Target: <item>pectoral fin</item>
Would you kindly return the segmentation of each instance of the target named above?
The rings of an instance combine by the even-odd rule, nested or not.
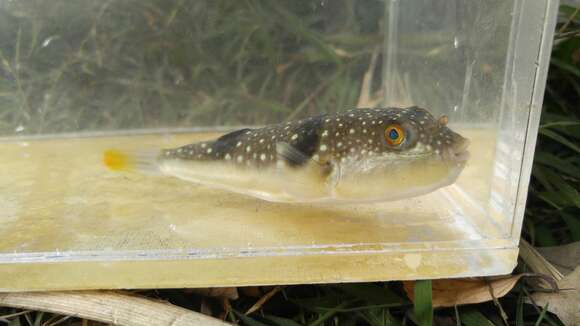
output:
[[[313,171],[318,173],[322,176],[327,176],[331,174],[333,165],[329,162],[322,162],[314,158],[314,156],[309,156],[288,143],[282,142],[278,142],[276,145],[276,151],[279,158],[286,162],[288,166],[295,167],[300,167],[306,169],[313,169]]]

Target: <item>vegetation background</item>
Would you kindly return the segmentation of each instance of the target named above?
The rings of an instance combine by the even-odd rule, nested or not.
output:
[[[268,123],[317,112],[321,108],[342,108],[356,106],[365,73],[379,44],[383,43],[381,1],[340,0],[316,2],[304,0],[290,1],[193,1],[39,1],[0,1],[0,135],[123,129]],[[577,8],[563,5],[560,9],[526,213],[523,237],[536,246],[556,246],[580,241],[580,110],[580,15]],[[177,290],[144,291],[139,294],[168,301],[187,308],[219,316],[233,322],[250,325],[377,325],[424,324],[431,312],[430,294],[411,303],[399,282],[346,285],[309,285],[278,288],[239,288],[239,299],[229,301],[191,291]],[[509,323],[519,325],[539,324],[562,325],[557,317],[527,300],[536,288],[523,280],[500,301],[435,310],[434,323],[438,325],[502,325],[507,315]],[[39,312],[0,308],[0,321],[12,325],[89,324],[87,320]],[[256,312],[247,315],[243,313],[267,293],[274,293]],[[329,10],[316,10],[323,3]],[[381,90],[371,88],[373,95]],[[517,271],[526,270],[523,263]],[[420,288],[431,283],[418,283]]]

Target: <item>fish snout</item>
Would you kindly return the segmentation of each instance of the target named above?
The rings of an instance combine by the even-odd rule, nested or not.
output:
[[[463,163],[469,159],[469,155],[468,148],[470,144],[470,140],[464,137],[459,134],[454,132],[449,129],[444,127],[443,130],[438,133],[438,137],[433,138],[432,146],[436,149],[438,149],[440,155],[443,160],[454,163]]]
[[[452,144],[449,148],[449,152],[450,156],[449,158],[455,161],[464,162],[469,159],[469,153],[468,148],[470,144],[470,140],[459,135],[454,135],[456,136]]]

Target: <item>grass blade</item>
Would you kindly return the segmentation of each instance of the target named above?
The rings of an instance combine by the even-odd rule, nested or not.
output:
[[[558,171],[569,175],[575,177],[580,177],[580,168],[575,165],[567,160],[562,159],[554,154],[547,152],[540,152],[535,155],[534,160],[535,158],[535,163],[539,163],[545,166],[548,166]]]
[[[414,313],[417,320],[420,326],[428,326],[432,325],[433,319],[432,294],[432,284],[431,280],[418,280],[415,284],[414,294],[415,298],[414,307]]]
[[[318,319],[313,322],[310,326],[316,326],[322,324],[328,319],[332,317],[334,315],[341,309],[349,305],[351,303],[349,302],[343,302],[334,308],[320,315]]]
[[[552,58],[550,61],[551,64],[575,75],[580,78],[580,69],[576,68],[575,66],[560,60],[561,59],[556,58]]]
[[[488,319],[478,310],[472,307],[467,307],[462,309],[460,314],[462,323],[467,326],[495,326],[493,322]]]
[[[369,283],[360,283],[358,284],[343,284],[336,287],[340,290],[355,297],[375,305],[401,305],[409,303],[388,288],[379,286],[375,284]]]
[[[518,297],[516,311],[516,326],[524,326],[524,312],[523,314],[524,306],[524,298],[523,293],[520,293]]]
[[[561,212],[561,216],[565,223],[569,229],[572,237],[572,241],[577,242],[575,241],[580,241],[580,221],[577,216],[563,212]]]
[[[266,324],[258,321],[246,315],[235,310],[232,310],[237,317],[245,324],[251,326],[270,326]]]
[[[542,310],[535,324],[535,326],[539,326],[546,316],[547,309],[549,305],[548,303],[547,303]]]
[[[564,137],[558,134],[557,133],[547,129],[542,129],[539,133],[550,138],[571,149],[575,151],[580,154],[580,147],[570,141]]]
[[[299,326],[302,324],[300,324],[295,321],[291,319],[279,317],[271,315],[265,315],[264,318],[273,322],[277,325],[282,326]]]

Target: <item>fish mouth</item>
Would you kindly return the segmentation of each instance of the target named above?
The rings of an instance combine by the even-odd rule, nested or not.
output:
[[[458,163],[463,164],[468,161],[470,157],[470,153],[468,149],[470,142],[467,138],[462,138],[457,140],[454,144],[446,149],[443,154],[444,159],[449,161]]]
[[[459,153],[455,153],[454,161],[461,162],[465,162],[469,160],[470,156],[470,152],[467,150],[466,150]]]

